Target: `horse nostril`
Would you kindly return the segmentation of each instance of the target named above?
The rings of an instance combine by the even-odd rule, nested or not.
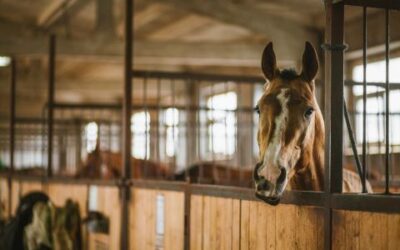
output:
[[[270,183],[265,179],[263,177],[258,181],[257,186],[257,190],[260,191],[265,191],[270,189],[271,187]]]
[[[286,170],[283,166],[281,169],[281,172],[277,180],[277,183],[283,183],[285,181],[286,177]]]

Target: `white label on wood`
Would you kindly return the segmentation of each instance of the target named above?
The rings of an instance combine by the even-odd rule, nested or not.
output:
[[[95,211],[97,210],[97,206],[98,190],[97,186],[89,186],[89,211]]]

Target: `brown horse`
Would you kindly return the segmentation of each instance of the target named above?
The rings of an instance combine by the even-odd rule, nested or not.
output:
[[[76,178],[89,178],[106,179],[106,180],[118,178],[122,175],[122,168],[123,164],[122,159],[122,154],[109,151],[102,151],[97,147],[93,152],[89,153],[83,167],[80,169],[76,175]],[[168,166],[160,163],[138,159],[131,157],[131,170],[132,178],[142,178],[161,179],[165,179],[172,176],[170,173]]]
[[[274,205],[278,204],[281,196],[285,189],[307,190],[322,191],[324,184],[324,142],[325,138],[323,117],[315,97],[315,87],[314,80],[318,71],[318,62],[315,50],[310,43],[306,42],[305,49],[302,60],[302,71],[299,75],[295,70],[278,70],[276,63],[276,59],[272,43],[267,44],[262,56],[262,71],[269,82],[266,86],[263,94],[256,107],[259,117],[258,142],[260,151],[259,162],[255,167],[253,176],[255,181],[256,191],[256,196],[268,203]],[[361,190],[360,180],[357,174],[345,169],[343,176],[343,192],[353,192]]]

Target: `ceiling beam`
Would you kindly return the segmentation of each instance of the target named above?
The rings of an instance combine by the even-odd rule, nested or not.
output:
[[[264,35],[271,40],[276,42],[274,47],[278,53],[283,53],[284,51],[289,49],[296,57],[300,56],[304,48],[304,41],[310,41],[315,44],[318,42],[318,32],[302,25],[301,23],[292,21],[277,15],[271,15],[261,10],[252,4],[246,3],[241,4],[236,4],[229,0],[201,1],[203,0],[152,0],[150,1],[163,3],[171,5],[189,12],[195,13],[206,16],[225,23],[243,27],[251,31]]]
[[[39,15],[37,22],[38,26],[48,29],[60,25],[63,21],[67,14],[69,18],[74,17],[79,11],[93,0],[60,0],[58,1],[53,1],[53,3]]]
[[[146,65],[152,64],[157,65],[177,65],[200,66],[212,65],[229,66],[259,66],[261,55],[266,43],[209,43],[169,42],[171,41],[163,42],[136,41],[134,48],[135,63]],[[77,60],[81,59],[86,60],[90,57],[108,59],[122,61],[124,44],[116,39],[109,41],[90,39],[81,41],[62,39],[57,39],[57,52],[59,56],[70,56],[71,59]],[[0,54],[6,55],[27,56],[47,56],[48,50],[48,37],[28,39],[13,39],[9,37],[0,37]],[[290,49],[277,53],[280,65],[285,66],[294,66],[294,62],[300,58],[294,57]]]
[[[114,20],[113,11],[113,6],[114,1],[112,0],[96,0],[96,30],[97,34],[99,34],[103,36],[114,36],[115,34]]]

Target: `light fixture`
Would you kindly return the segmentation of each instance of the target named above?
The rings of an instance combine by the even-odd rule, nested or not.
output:
[[[10,57],[4,56],[0,56],[0,67],[5,67],[9,65],[11,60]]]

